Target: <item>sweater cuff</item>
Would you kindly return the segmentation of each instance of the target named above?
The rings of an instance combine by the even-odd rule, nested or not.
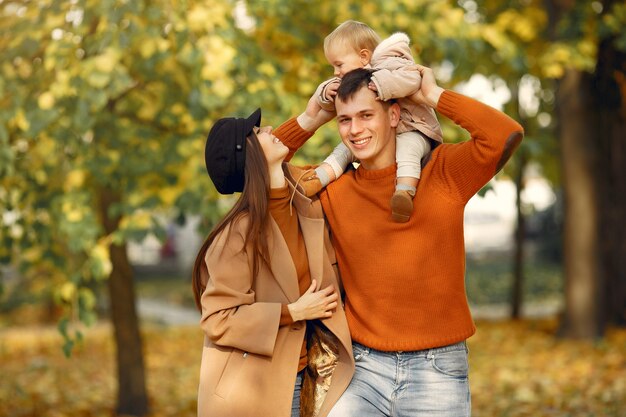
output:
[[[436,110],[449,118],[453,115],[457,113],[458,98],[463,95],[450,90],[444,90],[439,99]]]
[[[287,304],[282,304],[281,307],[281,313],[279,325],[282,326],[289,325],[293,323],[294,323],[294,321],[289,311]]]
[[[273,131],[273,134],[280,139],[283,144],[288,147],[290,151],[284,161],[289,161],[293,155],[313,134],[313,132],[309,132],[303,129],[298,123],[296,117],[293,117],[281,125]]]

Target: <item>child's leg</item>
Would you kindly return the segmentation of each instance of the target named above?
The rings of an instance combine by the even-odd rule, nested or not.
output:
[[[331,182],[335,180],[342,175],[349,163],[353,162],[353,156],[347,147],[342,142],[335,147],[333,151],[316,170],[317,175],[321,182],[323,187],[327,186]]]
[[[353,156],[346,146],[341,142],[326,159],[313,171],[308,172],[294,166],[289,165],[289,169],[297,184],[301,186],[305,195],[312,196],[316,194],[333,181],[343,174],[348,164],[353,161]]]
[[[397,179],[396,186],[396,190],[392,198],[391,204],[392,208],[392,216],[395,221],[402,222],[408,221],[413,210],[413,200],[419,180],[421,176],[421,159],[430,149],[430,145],[429,140],[420,133],[416,131],[412,131],[397,135],[396,142]]]

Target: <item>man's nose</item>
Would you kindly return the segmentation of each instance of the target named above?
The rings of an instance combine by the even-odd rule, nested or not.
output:
[[[363,130],[362,125],[356,118],[351,121],[350,130],[350,132],[352,136],[356,136]]]

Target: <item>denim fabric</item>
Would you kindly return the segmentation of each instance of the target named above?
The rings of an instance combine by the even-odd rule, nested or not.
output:
[[[471,416],[471,406],[468,375],[468,352],[465,341],[449,346],[410,352],[381,352],[353,342],[353,351],[356,364],[355,374],[349,386],[330,413],[328,417],[347,417],[351,416],[368,417],[459,417]]]
[[[292,406],[291,417],[300,417],[300,397],[301,389],[302,385],[303,371],[298,372],[295,383],[294,391],[293,395]]]

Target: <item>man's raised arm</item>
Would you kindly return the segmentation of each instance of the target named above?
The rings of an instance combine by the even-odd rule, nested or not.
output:
[[[289,161],[293,155],[313,134],[318,128],[334,118],[335,113],[322,109],[318,102],[315,93],[309,100],[305,111],[297,117],[293,117],[282,124],[277,128],[273,132],[290,151],[285,161]]]

